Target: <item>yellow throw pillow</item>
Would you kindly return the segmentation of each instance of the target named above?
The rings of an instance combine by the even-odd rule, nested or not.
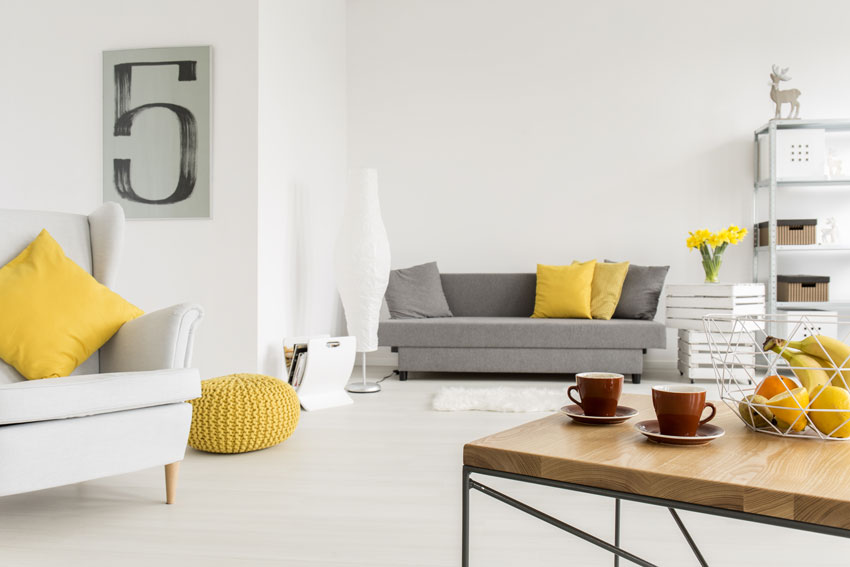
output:
[[[533,318],[591,318],[591,287],[596,261],[564,266],[537,265],[537,272],[536,297]]]
[[[624,283],[628,271],[629,261],[619,263],[596,263],[591,289],[591,314],[594,319],[611,320],[619,301]]]
[[[28,379],[50,378],[68,375],[113,336],[124,323],[143,314],[143,312],[100,283],[65,255],[62,249],[46,230],[42,231],[17,257],[0,269],[0,357]]]

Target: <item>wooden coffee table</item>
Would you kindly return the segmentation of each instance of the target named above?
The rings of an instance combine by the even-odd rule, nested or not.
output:
[[[601,426],[579,425],[560,413],[465,444],[463,456],[463,566],[469,566],[469,490],[477,490],[615,554],[615,566],[620,556],[639,565],[653,567],[652,563],[619,548],[620,499],[667,507],[702,566],[707,564],[676,510],[685,510],[850,538],[850,442],[784,438],[750,431],[726,406],[718,402],[717,417],[711,422],[726,429],[726,435],[703,446],[663,446],[648,440],[633,428],[638,421],[656,418],[649,395],[623,395],[620,404],[636,408],[641,414],[621,425]],[[615,498],[615,538],[611,544],[480,483],[470,475],[493,476]]]

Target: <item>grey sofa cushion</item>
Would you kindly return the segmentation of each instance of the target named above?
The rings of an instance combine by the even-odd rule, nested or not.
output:
[[[669,266],[641,266],[630,264],[623,286],[620,299],[613,316],[614,319],[635,319],[652,321],[655,317]],[[611,260],[605,260],[606,263],[611,263]]]
[[[530,317],[534,310],[536,291],[536,273],[482,273],[462,274],[454,273],[452,274],[441,274],[442,286],[449,306],[454,316],[471,316]]]
[[[393,319],[452,317],[452,313],[449,307],[443,290],[439,272],[436,262],[431,262],[425,264],[391,271],[385,297],[390,314]]]
[[[591,349],[623,349],[664,348],[666,344],[665,326],[659,322],[636,320],[537,319],[519,317],[453,317],[440,319],[393,320],[381,321],[379,328],[379,344],[383,346],[404,347],[461,347]]]

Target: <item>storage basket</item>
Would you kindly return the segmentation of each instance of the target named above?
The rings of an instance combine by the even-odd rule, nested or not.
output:
[[[845,441],[850,440],[850,409],[834,409],[822,407],[827,397],[818,402],[819,396],[824,390],[811,387],[812,394],[807,403],[794,405],[798,397],[793,396],[788,405],[780,408],[783,417],[793,416],[783,425],[775,420],[747,420],[741,412],[745,412],[751,417],[762,417],[776,410],[776,404],[757,403],[748,399],[767,376],[791,377],[801,387],[804,382],[800,377],[809,373],[806,382],[814,385],[812,372],[825,372],[821,376],[826,385],[836,386],[845,393],[837,392],[850,400],[850,357],[840,361],[835,348],[819,338],[816,331],[825,324],[815,315],[804,315],[792,320],[788,314],[762,316],[736,316],[708,315],[703,318],[705,331],[709,338],[711,358],[721,399],[741,420],[744,425],[753,431],[787,437]],[[771,330],[780,328],[792,336],[810,336],[808,347],[822,348],[828,355],[820,360],[821,366],[813,359],[790,356],[795,351],[788,346],[777,346],[778,352],[762,350]],[[792,388],[782,382],[778,393],[790,392]],[[846,329],[850,321],[839,321],[840,327]],[[840,336],[843,342],[847,344],[848,336]],[[750,348],[741,349],[743,342]]]
[[[777,221],[777,245],[815,245],[817,241],[816,231],[817,227],[817,219],[781,219]],[[759,246],[769,246],[769,226],[768,222],[762,222],[757,225],[759,230]]]
[[[777,278],[777,300],[781,302],[824,302],[829,301],[829,286],[830,278],[826,276],[797,275],[793,276],[787,275],[779,275]]]

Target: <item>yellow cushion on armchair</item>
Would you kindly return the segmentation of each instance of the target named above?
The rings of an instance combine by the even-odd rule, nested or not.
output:
[[[108,341],[124,323],[141,315],[142,311],[97,281],[90,274],[67,257],[61,247],[45,229],[15,258],[0,269],[0,357],[28,380],[66,376]]]

